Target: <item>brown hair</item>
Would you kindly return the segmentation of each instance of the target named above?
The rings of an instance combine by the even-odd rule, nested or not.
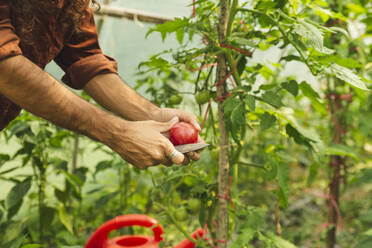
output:
[[[69,39],[73,33],[80,33],[80,27],[84,19],[86,11],[85,10],[90,2],[90,0],[64,0],[64,5],[62,10],[60,9],[58,0],[10,0],[10,6],[12,23],[14,26],[18,35],[22,37],[22,41],[26,44],[32,45],[32,37],[42,36],[44,31],[43,26],[44,24],[38,19],[38,13],[42,13],[45,9],[43,9],[43,1],[46,1],[53,7],[46,10],[50,13],[59,13],[57,22],[62,26],[62,31],[65,35],[64,39]],[[96,0],[92,0],[92,5],[99,6]],[[42,28],[35,28],[36,25]]]

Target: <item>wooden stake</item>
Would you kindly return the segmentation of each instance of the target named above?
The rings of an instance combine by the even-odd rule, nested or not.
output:
[[[228,154],[229,156],[229,134],[226,128],[223,116],[224,114],[224,110],[221,101],[218,105],[218,112],[220,135],[220,139],[219,146],[220,144],[218,179],[218,192],[219,196],[224,196],[227,192],[230,168]],[[227,198],[220,197],[218,201],[218,205],[217,234],[216,232],[218,242],[217,245],[218,248],[227,248],[228,230],[228,206],[229,202]],[[220,81],[227,75],[227,60],[224,54],[220,54],[217,58],[217,82],[221,82],[217,86],[217,99],[223,99],[227,92],[225,82]],[[218,37],[219,43],[223,43],[226,39],[227,27],[229,15],[229,0],[220,0],[220,10],[218,28]]]

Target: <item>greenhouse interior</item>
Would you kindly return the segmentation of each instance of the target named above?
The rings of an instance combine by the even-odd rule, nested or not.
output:
[[[367,0],[135,0],[57,0],[40,2],[36,0],[0,0],[0,247],[15,248],[194,248],[372,248],[372,2]]]

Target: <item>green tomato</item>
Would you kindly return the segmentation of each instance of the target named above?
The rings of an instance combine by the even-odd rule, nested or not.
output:
[[[195,97],[196,102],[200,105],[204,104],[208,102],[209,102],[210,98],[210,92],[208,90],[204,90],[204,91],[199,92]]]
[[[195,213],[194,214],[198,212],[201,204],[200,200],[196,198],[190,198],[188,201],[188,207],[191,213]]]
[[[187,219],[187,214],[188,216],[186,209],[184,207],[180,207],[182,208],[177,209],[175,213],[175,219],[179,221],[183,221]]]
[[[178,95],[172,95],[169,99],[169,104],[174,105],[180,104],[182,102],[183,98],[182,96],[177,94]]]

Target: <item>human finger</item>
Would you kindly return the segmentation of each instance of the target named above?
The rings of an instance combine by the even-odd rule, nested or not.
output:
[[[201,156],[200,157],[200,152],[196,151],[192,151],[194,152],[189,152],[186,154],[188,158],[189,157],[191,160],[195,161],[199,160]]]
[[[179,110],[178,117],[183,121],[188,122],[194,126],[200,133],[201,129],[201,128],[198,122],[198,121],[197,117],[193,114],[189,112],[183,110]]]
[[[183,162],[181,163],[184,165],[188,165],[190,163],[190,159],[187,155],[187,154],[183,157],[185,157]]]
[[[173,163],[178,164],[182,164],[183,160],[184,162],[185,157],[182,153],[176,150],[173,145],[168,139],[164,138],[164,150],[165,154]]]
[[[169,131],[173,126],[179,122],[179,118],[176,116],[174,117],[170,120],[166,122],[158,122],[154,121],[155,125],[157,126],[157,130],[162,133],[165,133]]]

